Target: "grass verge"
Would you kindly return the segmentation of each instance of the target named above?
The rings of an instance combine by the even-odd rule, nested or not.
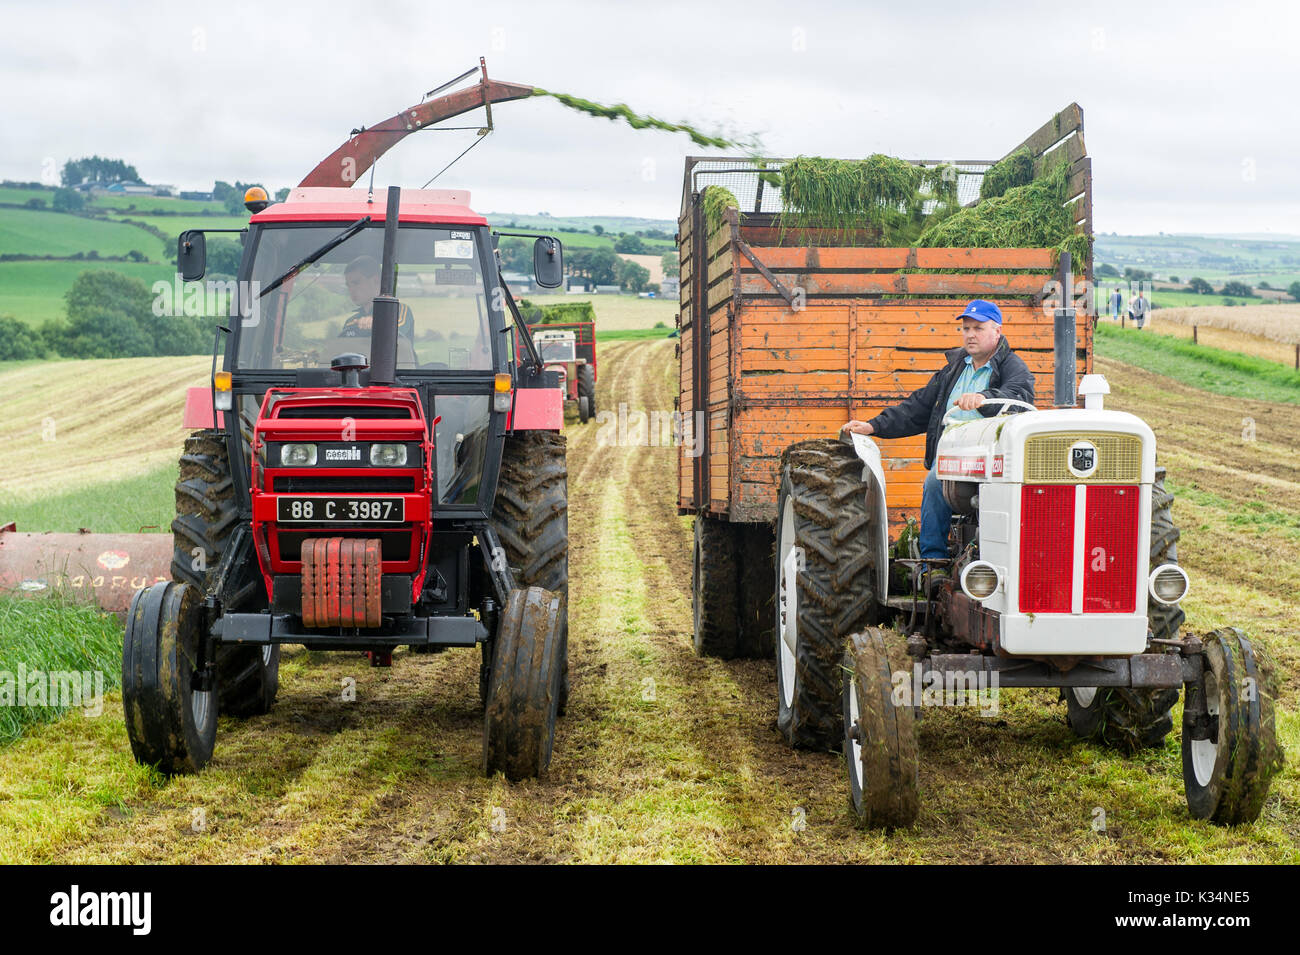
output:
[[[177,476],[177,465],[168,464],[142,475],[117,481],[95,484],[49,497],[35,497],[25,493],[0,493],[0,522],[15,521],[19,531],[75,532],[82,527],[98,533],[136,533],[144,531],[168,532],[175,513],[174,487]],[[32,494],[40,493],[38,489],[32,489]]]
[[[1235,352],[1224,351],[1131,329],[1122,329],[1100,322],[1095,329],[1096,352],[1100,355],[1130,364],[1210,392],[1236,397],[1300,405],[1300,373],[1267,360]]]

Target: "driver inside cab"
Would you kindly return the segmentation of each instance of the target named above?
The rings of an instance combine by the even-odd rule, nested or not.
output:
[[[357,308],[344,322],[338,337],[369,337],[372,323],[373,300],[380,292],[381,264],[369,255],[360,255],[345,267],[345,280],[349,296]],[[414,347],[415,322],[413,313],[409,306],[402,304],[399,315],[398,334],[406,337]]]

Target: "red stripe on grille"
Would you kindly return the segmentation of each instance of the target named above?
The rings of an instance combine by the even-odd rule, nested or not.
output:
[[[1087,487],[1086,508],[1084,570],[1084,613],[1134,613],[1136,601],[1140,490],[1137,486],[1094,486]]]
[[[1071,612],[1074,537],[1075,485],[1025,485],[1022,490],[1020,556],[1019,606],[1022,613],[1067,613]]]

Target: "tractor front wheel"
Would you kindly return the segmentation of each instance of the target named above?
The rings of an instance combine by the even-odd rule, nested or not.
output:
[[[488,777],[499,771],[512,781],[544,774],[551,760],[566,652],[562,594],[537,587],[513,590],[500,616],[497,634],[493,640],[493,656],[484,717],[483,768]]]
[[[918,812],[918,759],[913,706],[894,703],[892,674],[897,671],[909,672],[911,662],[899,639],[871,626],[865,631],[851,636],[843,660],[843,695],[844,750],[853,812],[860,827],[893,829],[912,825]]]
[[[579,397],[579,408],[581,419],[584,423],[597,412],[595,373],[593,366],[585,363],[579,365],[576,372],[577,382],[577,393]],[[586,397],[586,409],[583,413],[583,397]]]
[[[212,757],[217,729],[217,694],[195,688],[195,668],[201,637],[201,600],[195,589],[184,583],[160,582],[135,594],[127,618],[124,637],[122,683],[126,730],[135,759],[170,775],[199,772]]]
[[[1273,776],[1281,769],[1284,759],[1275,734],[1273,675],[1262,669],[1255,648],[1239,629],[1222,627],[1205,637],[1202,681],[1188,686],[1182,737],[1182,760],[1186,799],[1192,816],[1228,826],[1252,822],[1259,816]],[[1199,725],[1194,711],[1201,710],[1193,694],[1203,697],[1205,714]]]

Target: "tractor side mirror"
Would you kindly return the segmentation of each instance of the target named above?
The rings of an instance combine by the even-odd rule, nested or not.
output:
[[[534,260],[535,280],[541,288],[558,288],[563,282],[562,244],[554,237],[543,236],[538,238],[534,245]]]
[[[204,232],[191,230],[181,233],[178,240],[178,268],[184,282],[197,281],[203,278],[206,270],[206,241]]]

